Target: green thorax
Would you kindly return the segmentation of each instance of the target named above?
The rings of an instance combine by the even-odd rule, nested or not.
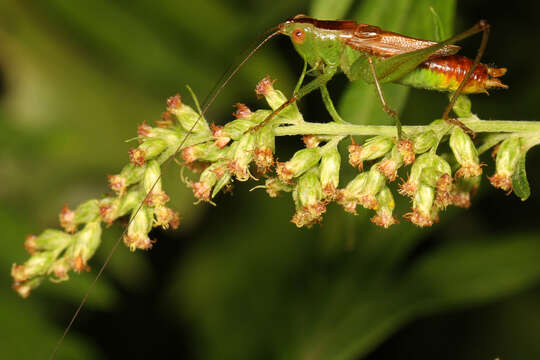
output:
[[[286,24],[281,28],[281,32],[291,37],[292,42],[296,50],[309,65],[312,69],[324,72],[334,72],[343,71],[348,77],[350,68],[354,61],[364,54],[351,48],[342,42],[342,30],[331,30],[318,28],[311,24],[299,23]],[[297,35],[304,33],[303,40]]]

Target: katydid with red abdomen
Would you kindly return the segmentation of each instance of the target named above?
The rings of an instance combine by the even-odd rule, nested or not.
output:
[[[386,103],[380,84],[392,82],[423,89],[453,92],[451,99],[443,114],[443,119],[469,130],[457,120],[448,116],[456,100],[461,94],[486,93],[489,88],[507,88],[498,78],[506,73],[506,68],[493,68],[481,63],[480,59],[486,47],[489,30],[489,26],[485,21],[481,21],[468,30],[440,43],[414,38],[383,30],[376,26],[356,23],[355,21],[341,20],[333,21],[319,20],[302,15],[298,15],[279,25],[277,31],[290,37],[297,51],[311,68],[311,72],[317,75],[315,79],[302,87],[281,107],[275,111],[263,124],[268,123],[279,111],[312,91],[320,89],[325,97],[329,96],[325,85],[338,73],[342,72],[352,81],[362,80],[375,86],[384,111],[395,118],[398,130],[398,137],[402,137],[401,125],[396,112]],[[452,44],[480,32],[483,33],[482,43],[474,60],[456,54],[461,47]],[[335,121],[342,121],[330,102],[325,101],[329,112]]]

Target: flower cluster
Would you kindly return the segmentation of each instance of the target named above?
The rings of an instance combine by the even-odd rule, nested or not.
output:
[[[470,113],[470,103],[460,98],[454,110],[472,131],[499,133],[486,136],[479,147],[461,127],[437,120],[428,125],[403,127],[405,137],[397,140],[394,128],[390,134],[387,127],[381,126],[379,134],[348,145],[348,161],[358,172],[351,180],[340,186],[341,155],[337,145],[349,135],[373,135],[373,127],[340,123],[316,124],[304,121],[295,102],[278,113],[278,109],[288,98],[274,87],[270,78],[263,78],[256,87],[257,96],[264,97],[270,108],[254,111],[242,104],[235,104],[234,120],[222,126],[208,123],[202,113],[183,103],[179,95],[168,98],[166,110],[153,127],[143,122],[138,128],[138,146],[129,151],[129,163],[118,174],[109,176],[110,196],[85,202],[72,211],[65,205],[60,214],[61,230],[48,229],[38,236],[28,235],[25,246],[31,257],[21,265],[14,264],[11,271],[16,291],[24,298],[46,278],[56,281],[67,280],[69,271],[81,272],[89,269],[88,262],[101,242],[102,223],[109,226],[120,218],[129,216],[129,222],[123,234],[123,241],[131,250],[151,248],[154,241],[148,236],[153,227],[177,228],[180,220],[178,214],[165,205],[169,199],[161,184],[161,171],[165,162],[173,158],[199,176],[197,180],[182,179],[192,189],[197,202],[213,203],[213,199],[220,191],[229,189],[234,181],[247,181],[255,175],[267,177],[263,186],[271,198],[283,193],[291,193],[295,208],[291,221],[298,227],[308,227],[320,223],[329,203],[336,202],[348,212],[356,215],[358,205],[372,212],[371,222],[385,229],[398,222],[394,214],[396,192],[410,199],[412,209],[402,216],[419,227],[431,226],[438,220],[440,212],[449,206],[468,207],[480,183],[484,165],[479,161],[479,153],[494,147],[496,171],[489,179],[492,185],[525,200],[530,192],[525,175],[524,162],[526,151],[540,142],[540,125],[533,123],[529,126],[512,122],[482,121]],[[279,135],[302,135],[305,145],[287,161],[275,161],[275,137]],[[448,147],[439,146],[447,141]]]

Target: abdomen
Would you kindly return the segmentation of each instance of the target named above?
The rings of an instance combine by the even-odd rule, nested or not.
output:
[[[455,91],[457,89],[471,67],[474,60],[461,56],[453,55],[429,60],[423,63],[417,68],[406,75],[397,82],[417,88],[442,91]],[[508,88],[498,78],[506,73],[506,68],[493,68],[481,63],[476,68],[463,90],[463,93],[487,93],[487,89],[496,87],[501,88]]]

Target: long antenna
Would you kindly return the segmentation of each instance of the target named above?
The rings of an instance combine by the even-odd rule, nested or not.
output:
[[[140,203],[135,211],[131,216],[129,221],[103,263],[93,281],[90,285],[56,345],[50,356],[50,360],[54,359],[60,347],[85,304],[92,290],[112,258],[126,232],[129,226],[151,194],[154,188],[161,179],[162,175],[168,168],[173,160],[183,147],[189,137],[198,123],[204,116],[208,109],[215,101],[217,97],[243,65],[269,40],[279,33],[279,25],[266,31],[253,42],[247,49],[242,52],[242,55],[252,48],[238,65],[234,66],[234,63],[230,65],[217,82],[204,100],[204,105],[198,118],[188,131],[171,157],[165,161],[160,174],[146,194],[144,198]],[[254,43],[258,45],[253,47]]]

